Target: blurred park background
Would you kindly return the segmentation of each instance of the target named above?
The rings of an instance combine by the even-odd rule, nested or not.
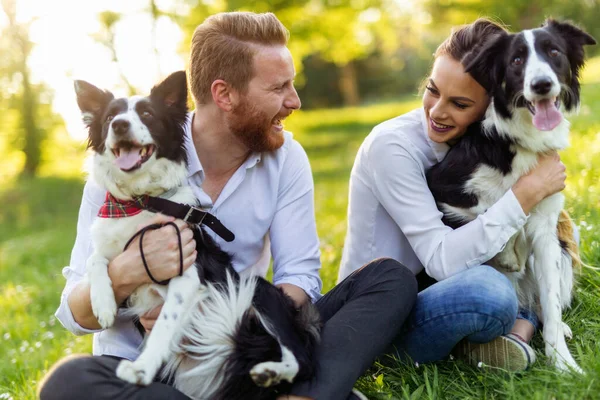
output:
[[[38,381],[54,362],[67,354],[91,351],[91,337],[76,337],[65,331],[53,317],[64,282],[60,269],[68,263],[75,234],[77,214],[84,179],[85,135],[73,91],[72,80],[81,78],[119,95],[149,92],[152,85],[171,72],[186,67],[189,42],[194,28],[213,12],[239,10],[275,13],[291,32],[290,46],[298,73],[296,83],[304,108],[288,119],[287,126],[307,150],[315,176],[317,217],[322,252],[324,291],[334,286],[346,228],[348,176],[359,145],[375,124],[420,106],[417,88],[428,71],[433,51],[454,25],[471,22],[479,16],[493,17],[515,31],[540,25],[547,16],[571,20],[600,40],[600,0],[358,0],[267,0],[263,1],[189,0],[0,0],[0,399],[33,399]],[[374,366],[358,383],[372,398],[481,399],[600,399],[600,272],[586,267],[580,278],[573,307],[565,316],[575,335],[569,346],[587,374],[582,377],[559,375],[545,364],[543,354],[532,371],[524,375],[506,375],[452,361],[425,366]],[[582,234],[582,257],[590,266],[600,266],[600,157],[600,46],[588,47],[588,64],[583,74],[582,104],[579,115],[572,117],[572,147],[561,154],[568,168],[567,206]],[[533,343],[542,350],[539,336]]]

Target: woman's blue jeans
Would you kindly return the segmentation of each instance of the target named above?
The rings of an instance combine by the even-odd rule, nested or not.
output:
[[[538,321],[534,313],[518,309],[518,302],[515,291],[510,281],[502,274],[491,267],[484,265],[468,269],[445,280],[435,283],[419,293],[416,304],[404,325],[403,331],[394,341],[392,355],[402,359],[407,355],[415,362],[423,363],[441,360],[448,356],[457,343],[465,338],[473,343],[486,343],[499,336],[510,332],[517,317],[528,319],[535,327]]]

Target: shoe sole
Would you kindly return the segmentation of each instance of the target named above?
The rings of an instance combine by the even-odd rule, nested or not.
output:
[[[526,370],[534,361],[524,345],[517,340],[506,336],[501,336],[489,342],[481,344],[472,343],[465,340],[459,343],[455,349],[455,356],[465,361],[474,366],[480,366],[480,363],[514,372]]]

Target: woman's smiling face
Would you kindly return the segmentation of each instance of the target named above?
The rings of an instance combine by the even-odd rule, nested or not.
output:
[[[430,78],[429,78],[423,98],[423,105],[428,124],[428,135],[431,140],[438,143],[446,143],[463,135],[469,125],[478,120],[482,119],[489,103],[489,97],[483,87],[468,74],[464,72],[464,68],[462,64],[448,55],[441,55],[435,60]]]

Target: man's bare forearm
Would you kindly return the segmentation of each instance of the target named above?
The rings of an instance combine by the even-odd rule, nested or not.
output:
[[[82,328],[93,330],[101,328],[92,310],[90,296],[90,286],[88,281],[81,281],[71,292],[67,300],[70,309],[74,319]]]
[[[74,288],[67,299],[69,307],[76,322],[85,329],[95,330],[101,328],[92,310],[90,294],[90,283],[87,281],[82,281]],[[111,280],[116,302],[120,306],[135,289],[137,285],[126,279],[127,275],[121,274],[121,271],[126,271],[126,269],[120,268],[123,260],[117,258],[110,263],[108,269]]]

